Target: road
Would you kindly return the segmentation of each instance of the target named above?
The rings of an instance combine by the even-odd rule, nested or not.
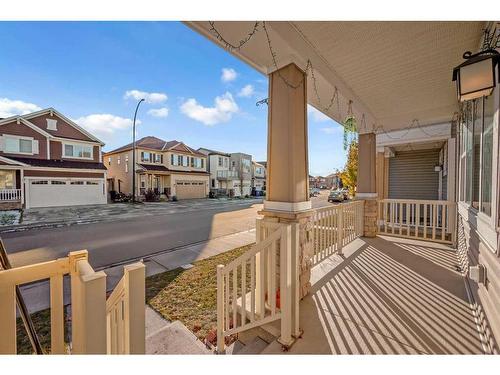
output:
[[[72,250],[88,249],[90,263],[96,269],[128,260],[142,257],[214,238],[255,228],[255,220],[258,216],[257,212],[262,209],[262,204],[249,203],[248,205],[225,206],[218,208],[211,206],[201,207],[196,211],[190,211],[152,216],[143,216],[125,220],[87,224],[56,228],[35,229],[23,232],[15,232],[1,234],[14,267],[65,257]],[[326,194],[313,198],[313,207],[319,207],[330,204],[326,201]]]

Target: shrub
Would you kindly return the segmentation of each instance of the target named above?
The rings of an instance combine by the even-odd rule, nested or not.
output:
[[[176,202],[177,200],[178,202],[178,199],[176,195],[172,196],[172,201]]]
[[[147,189],[144,195],[144,200],[147,202],[155,202],[159,201],[160,195],[152,189]]]

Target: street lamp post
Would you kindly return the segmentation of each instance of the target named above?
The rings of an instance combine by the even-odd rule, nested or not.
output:
[[[145,100],[144,98],[139,100],[136,107],[134,115],[133,124],[133,145],[132,166],[132,185],[133,195],[132,202],[135,203],[136,201],[136,129],[136,118],[138,110],[140,105]]]

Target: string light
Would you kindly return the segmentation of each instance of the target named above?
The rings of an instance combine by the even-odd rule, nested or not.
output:
[[[272,60],[273,65],[279,77],[289,88],[296,89],[302,87],[305,79],[310,75],[313,85],[313,90],[320,108],[328,112],[336,102],[339,118],[342,118],[339,96],[341,94],[336,86],[334,86],[334,91],[328,105],[323,107],[318,87],[317,79],[314,72],[312,61],[308,59],[306,64],[305,73],[298,83],[293,83],[283,76],[278,68],[278,63],[277,54],[273,46],[265,21],[260,22],[256,21],[252,30],[244,39],[240,40],[239,45],[234,45],[227,41],[217,29],[214,21],[209,21],[210,27],[210,31],[229,51],[239,50],[254,37],[259,30],[260,23],[265,34],[267,44]],[[372,124],[372,131],[376,134],[384,134],[389,138],[395,140],[399,140],[406,137],[412,129],[420,129],[425,136],[434,138],[435,134],[428,133],[420,123],[418,119],[413,119],[408,127],[399,130],[406,131],[400,136],[394,136],[391,131],[386,131],[382,124]],[[495,48],[500,48],[500,29],[496,28],[492,31],[485,29],[482,49]],[[352,107],[355,102],[349,98],[346,119],[352,119],[356,121]],[[361,117],[361,129],[356,129],[359,133],[359,130],[367,131],[366,117],[364,112]],[[454,113],[451,121],[453,124],[455,116],[457,116],[456,122],[460,121],[463,110],[460,104],[460,111]],[[268,104],[268,98],[255,103],[258,106],[265,103]],[[343,128],[346,130],[345,123]]]
[[[210,31],[220,42],[224,44],[225,48],[229,50],[229,51],[240,50],[245,44],[249,42],[258,31],[258,27],[260,22],[256,21],[251,32],[249,32],[245,38],[241,40],[238,45],[234,45],[226,40],[216,28],[214,21],[208,21],[210,25]]]

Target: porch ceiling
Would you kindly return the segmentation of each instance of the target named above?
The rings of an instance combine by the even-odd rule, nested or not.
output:
[[[273,48],[276,53],[278,64],[294,59],[305,64],[308,59],[312,62],[317,80],[317,86],[321,103],[317,100],[310,73],[308,79],[308,100],[310,104],[337,121],[341,122],[346,115],[349,100],[353,100],[353,109],[358,119],[365,115],[366,121],[364,125],[358,125],[360,132],[370,131],[376,127],[382,127],[386,131],[407,128],[415,118],[422,125],[450,121],[457,107],[454,85],[451,79],[452,68],[462,62],[462,53],[468,50],[476,51],[480,44],[481,35],[486,22],[308,22],[266,22]],[[231,52],[264,74],[274,66],[265,34],[261,24],[255,36],[239,50]],[[216,28],[227,41],[236,45],[251,31],[254,22],[215,22]],[[204,21],[186,22],[191,27],[220,45],[218,41],[210,31],[210,24]],[[339,103],[327,108],[335,88],[339,90]]]

